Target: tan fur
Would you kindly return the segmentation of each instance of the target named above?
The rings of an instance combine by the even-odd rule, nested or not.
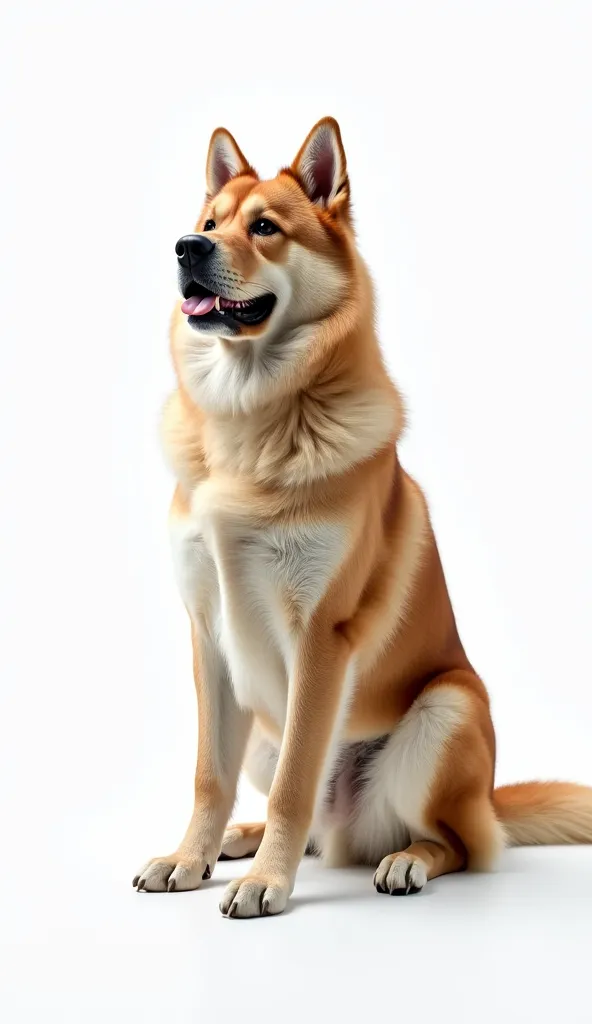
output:
[[[194,815],[177,853],[152,860],[135,880],[140,889],[197,888],[221,851],[229,857],[256,853],[250,874],[230,885],[220,907],[229,917],[281,912],[292,889],[298,864],[310,839],[329,861],[368,860],[378,866],[374,882],[381,892],[407,893],[421,888],[427,879],[452,870],[490,867],[507,837],[511,843],[592,842],[592,789],[556,784],[531,784],[494,791],[495,741],[486,689],[470,664],[460,641],[423,493],[398,462],[397,443],[405,421],[402,401],[384,366],[374,328],[372,286],[353,237],[345,155],[337,123],[325,118],[311,131],[292,165],[271,181],[260,181],[230,134],[219,128],[212,138],[207,165],[208,194],[195,231],[213,220],[212,238],[224,264],[229,298],[252,297],[277,289],[276,307],[267,321],[232,335],[193,330],[177,304],[171,326],[171,351],[179,385],[164,410],[162,439],[178,483],[171,511],[182,592],[192,623],[199,729]],[[330,786],[347,777],[339,759],[356,743],[383,739],[370,760],[362,799],[328,815]],[[268,823],[226,828],[242,760],[258,786],[269,794]],[[264,238],[251,232],[254,218],[270,218],[281,230]]]
[[[588,787],[558,782],[531,782],[501,787],[494,791],[494,806],[499,817],[503,822],[508,843],[513,846],[571,844],[588,843],[592,841],[592,791]]]

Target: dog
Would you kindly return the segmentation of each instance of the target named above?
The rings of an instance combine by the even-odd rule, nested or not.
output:
[[[207,195],[194,232],[176,243],[180,292],[171,325],[171,351],[178,386],[163,410],[163,445],[177,481],[169,518],[178,586],[189,616],[199,717],[194,809],[186,835],[175,853],[150,860],[133,880],[138,891],[196,890],[221,858],[255,857],[247,875],[229,884],[219,908],[227,917],[248,918],[281,913],[293,890],[297,868],[307,848],[329,865],[371,864],[377,893],[409,896],[443,873],[490,868],[505,845],[592,843],[592,788],[566,783],[528,783],[494,788],[495,739],[487,691],[461,645],[424,496],[399,462],[396,446],[404,425],[404,404],[384,365],[375,329],[371,278],[356,248],[345,154],[338,123],[327,117],[315,124],[293,161],[272,180],[261,180],[229,132],[220,127],[211,137],[206,166]],[[241,767],[269,798],[267,823],[229,824]]]

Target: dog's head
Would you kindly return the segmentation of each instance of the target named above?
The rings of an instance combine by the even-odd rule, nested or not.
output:
[[[307,360],[316,325],[338,314],[351,302],[355,275],[355,252],[350,221],[350,198],[345,156],[338,124],[331,118],[324,118],[312,129],[290,167],[283,169],[273,180],[261,181],[230,133],[220,127],[212,134],[206,168],[207,198],[193,234],[182,236],[176,245],[180,291],[183,297],[173,320],[173,352],[184,383],[199,404],[220,409],[250,407],[278,391],[277,386],[296,364]]]

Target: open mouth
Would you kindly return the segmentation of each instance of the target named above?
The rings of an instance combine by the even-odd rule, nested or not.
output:
[[[191,281],[183,291],[184,301],[181,306],[182,312],[191,317],[207,317],[209,321],[219,317],[223,320],[230,319],[245,325],[256,325],[261,323],[270,316],[276,301],[276,296],[270,293],[252,299],[238,301],[225,298],[214,294],[195,281]]]

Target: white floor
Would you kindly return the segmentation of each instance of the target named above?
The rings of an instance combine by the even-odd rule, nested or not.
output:
[[[342,1021],[488,1022],[591,1021],[590,958],[592,951],[592,848],[508,851],[498,872],[489,876],[451,876],[431,882],[422,894],[402,899],[378,895],[372,887],[370,869],[328,870],[309,858],[303,863],[289,910],[280,917],[249,921],[225,920],[217,906],[224,885],[249,862],[220,863],[212,879],[198,893],[137,894],[130,884],[135,865],[117,857],[81,859],[77,850],[53,863],[38,864],[36,874],[22,879],[17,849],[3,896],[5,932],[0,953],[3,1020],[11,1024],[22,1021],[96,1022],[175,1022]]]

